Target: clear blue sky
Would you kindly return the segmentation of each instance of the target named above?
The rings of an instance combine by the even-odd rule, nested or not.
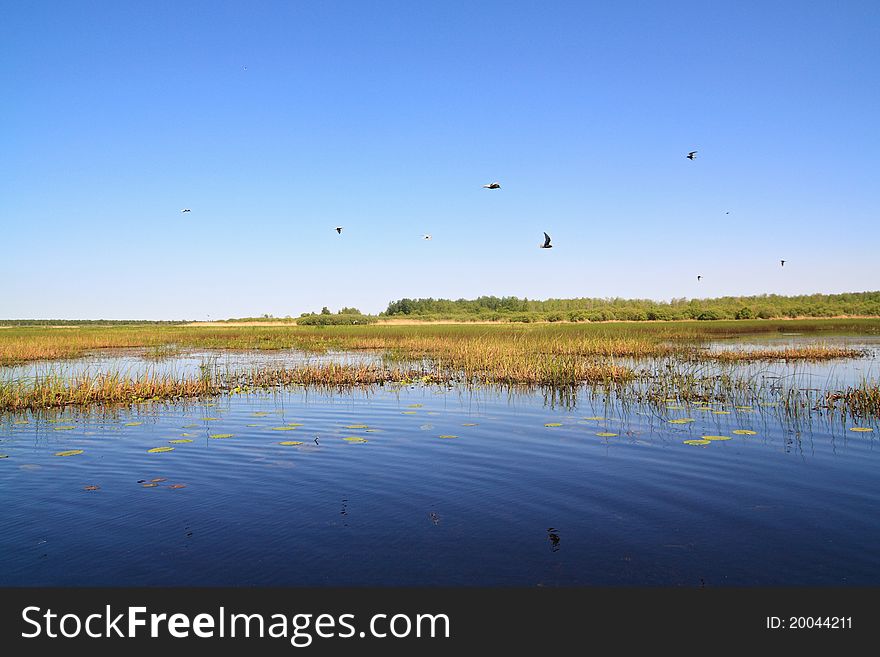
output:
[[[0,240],[0,318],[213,318],[271,313],[281,315],[351,304],[375,313],[399,297],[470,297],[486,294],[546,297],[617,296],[661,299],[734,294],[880,290],[880,128],[880,2],[830,2],[158,2],[141,2],[3,2],[0,12]],[[537,249],[545,229],[555,240],[552,250]],[[496,179],[503,189],[489,192],[480,186]]]

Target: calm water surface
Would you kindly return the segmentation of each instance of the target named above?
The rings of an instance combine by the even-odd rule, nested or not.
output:
[[[779,407],[712,407],[727,414],[672,404],[666,409],[618,408],[582,390],[574,407],[551,404],[543,394],[482,389],[384,386],[368,391],[329,393],[295,389],[280,393],[226,397],[213,403],[157,404],[115,411],[0,416],[0,545],[0,585],[681,585],[880,585],[880,448],[877,422],[859,422],[874,432],[852,432],[853,422],[818,415],[795,422],[781,420]],[[813,376],[876,367],[876,360],[810,367]],[[683,444],[704,434],[731,437],[704,447]],[[173,451],[149,453],[155,447],[174,447]],[[739,428],[756,435],[734,435]],[[73,449],[82,454],[55,456]]]

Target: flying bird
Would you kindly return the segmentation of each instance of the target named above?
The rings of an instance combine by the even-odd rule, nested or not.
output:
[[[501,187],[500,183],[496,181],[488,184],[485,184],[481,187],[485,188],[490,189],[498,189]]]
[[[185,208],[180,211],[183,213],[190,212],[192,211],[188,208]]]
[[[701,281],[702,277],[701,275],[697,275],[697,280],[698,282]]]
[[[340,235],[343,229],[343,227],[341,226],[337,226],[336,228],[335,226],[335,231]]]
[[[421,237],[426,240],[431,240],[432,238],[433,237],[429,234],[426,234]]]
[[[545,232],[544,233],[544,243],[538,246],[541,248],[547,249],[552,248],[550,236]]]
[[[780,265],[784,267],[784,265],[786,261],[783,259],[784,260],[780,260]]]
[[[690,151],[686,156],[686,158],[690,160],[694,160],[696,156],[697,151]]]

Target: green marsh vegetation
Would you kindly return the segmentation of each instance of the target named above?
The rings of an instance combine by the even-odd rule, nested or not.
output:
[[[754,404],[772,398],[788,409],[829,409],[868,415],[880,414],[880,388],[875,380],[840,389],[830,384],[827,392],[777,386],[741,369],[743,364],[779,361],[823,361],[864,356],[861,350],[823,342],[822,335],[880,335],[880,319],[837,319],[824,320],[530,324],[468,324],[264,326],[238,325],[84,325],[61,329],[39,326],[12,327],[0,331],[0,363],[8,365],[32,361],[74,358],[107,349],[133,349],[148,360],[171,358],[185,350],[297,350],[318,355],[330,352],[368,352],[383,357],[370,364],[351,364],[323,361],[295,366],[262,366],[230,371],[206,365],[198,375],[101,373],[66,376],[56,373],[22,379],[0,378],[0,412],[95,404],[127,404],[241,393],[293,385],[335,387],[422,383],[537,387],[564,390],[586,385],[638,402],[658,404],[671,398],[688,402],[731,401]],[[803,344],[776,348],[709,350],[708,341],[757,334],[799,333],[817,338]]]

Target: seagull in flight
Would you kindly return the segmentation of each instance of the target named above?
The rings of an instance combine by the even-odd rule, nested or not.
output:
[[[336,228],[335,226],[335,231],[340,235],[343,229],[343,227],[341,226],[337,226]]]
[[[690,151],[686,156],[686,158],[690,160],[694,160],[696,156],[697,151]]]
[[[543,244],[539,245],[539,248],[547,249],[552,248],[550,236],[545,232],[544,233],[544,240]]]
[[[488,184],[484,184],[482,187],[484,188],[491,189],[499,189],[501,186],[499,182],[496,181]]]
[[[187,208],[185,208],[180,211],[183,213],[191,212],[191,209]]]
[[[432,238],[433,237],[429,234],[426,234],[421,237],[426,240],[431,240]]]

